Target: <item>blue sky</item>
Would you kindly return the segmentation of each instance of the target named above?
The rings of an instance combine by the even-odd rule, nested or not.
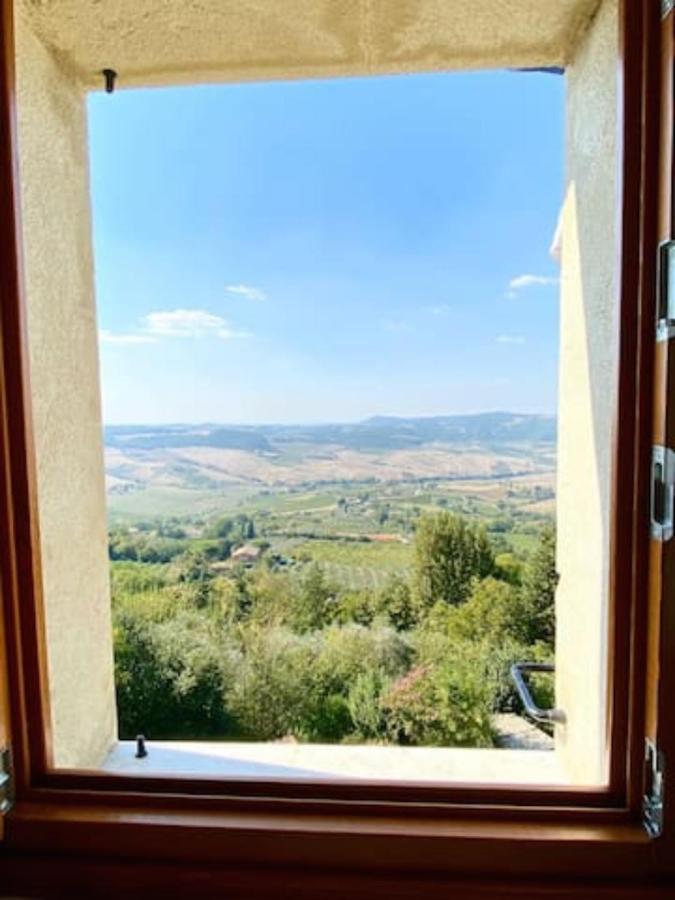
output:
[[[498,72],[124,91],[89,98],[91,173],[104,418],[107,423],[352,421],[378,414],[416,416],[495,410],[554,412],[556,404],[558,317],[558,267],[548,254],[563,192],[563,78],[545,74]]]

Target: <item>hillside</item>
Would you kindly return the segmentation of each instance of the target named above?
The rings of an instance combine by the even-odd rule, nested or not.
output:
[[[242,497],[262,490],[283,491],[322,485],[353,484],[400,484],[430,481],[497,480],[525,478],[550,485],[555,466],[556,420],[552,416],[495,413],[478,415],[417,418],[375,417],[356,424],[231,426],[216,425],[112,426],[105,428],[107,488],[111,510],[123,507],[128,511],[142,507],[144,513],[159,512],[167,498],[172,511],[188,510],[191,503],[221,508],[224,498]]]
[[[418,447],[431,443],[465,444],[479,442],[486,445],[498,445],[522,442],[553,443],[556,437],[556,420],[554,416],[516,414],[503,412],[470,415],[405,418],[378,416],[351,424],[226,426],[214,424],[193,425],[133,426],[108,426],[105,430],[105,446],[131,450],[164,449],[203,446],[224,449],[277,452],[287,445],[336,445],[358,450],[392,450]]]

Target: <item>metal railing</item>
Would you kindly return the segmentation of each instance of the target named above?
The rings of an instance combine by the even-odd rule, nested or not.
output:
[[[512,664],[510,673],[523,705],[526,714],[538,722],[551,722],[561,724],[566,721],[565,713],[560,709],[555,708],[543,709],[535,703],[527,683],[523,677],[524,673],[533,672],[552,672],[556,669],[553,664],[545,663],[534,663],[519,662]]]

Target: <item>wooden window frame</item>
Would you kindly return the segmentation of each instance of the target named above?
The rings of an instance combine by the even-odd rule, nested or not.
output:
[[[654,331],[659,175],[665,156],[658,125],[664,73],[659,63],[662,42],[659,4],[653,0],[623,0],[620,5],[619,111],[620,139],[619,267],[620,281],[619,389],[612,508],[609,757],[609,787],[599,789],[471,785],[354,783],[240,779],[139,777],[52,770],[50,764],[49,709],[30,409],[30,390],[22,277],[11,0],[2,0],[0,87],[0,536],[0,583],[5,640],[0,649],[0,681],[6,681],[17,801],[6,822],[0,858],[19,872],[18,853],[38,861],[32,873],[54,878],[68,855],[86,859],[92,873],[105,871],[104,860],[114,854],[123,870],[133,872],[140,858],[188,868],[208,864],[251,892],[275,880],[256,871],[263,862],[269,871],[293,871],[298,895],[312,884],[328,887],[337,871],[358,881],[368,893],[395,880],[400,889],[429,878],[508,877],[649,878],[675,875],[675,820],[667,807],[663,837],[651,841],[641,823],[645,730],[658,737],[660,748],[675,760],[675,727],[663,716],[668,689],[675,690],[675,665],[664,651],[671,613],[650,594],[650,550],[648,532],[649,465],[654,418]],[[675,794],[675,781],[667,774],[666,791]],[[675,576],[664,566],[665,577],[675,589]]]

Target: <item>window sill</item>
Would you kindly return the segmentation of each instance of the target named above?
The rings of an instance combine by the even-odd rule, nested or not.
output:
[[[233,778],[285,778],[315,781],[323,779],[441,783],[457,783],[571,786],[556,751],[505,749],[472,749],[303,744],[279,742],[257,743],[187,742],[148,742],[148,757],[135,759],[135,742],[123,741],[116,745],[102,764],[101,771],[113,774],[141,776],[168,775],[205,776]]]

